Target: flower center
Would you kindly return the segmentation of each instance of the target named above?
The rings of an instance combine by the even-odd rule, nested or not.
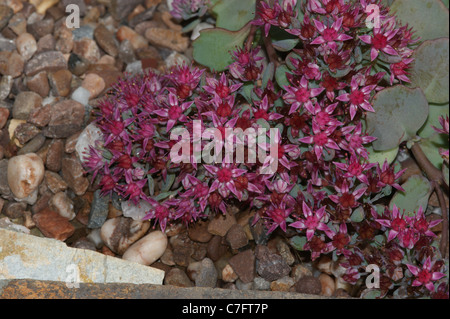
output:
[[[391,225],[392,229],[398,232],[400,232],[406,229],[407,223],[406,225],[406,221],[401,218],[396,218],[392,221]]]
[[[431,274],[428,270],[424,269],[420,271],[418,275],[418,279],[421,283],[426,284],[431,281],[432,274],[431,276]]]
[[[182,113],[182,109],[178,106],[175,105],[171,107],[168,112],[169,119],[174,120],[178,119]]]
[[[221,168],[217,173],[217,177],[219,181],[219,182],[223,183],[227,183],[227,182],[231,181],[232,174],[230,170],[226,168]]]
[[[321,111],[316,115],[315,119],[320,126],[324,126],[325,125],[329,122],[330,118],[329,114],[323,111]]]
[[[329,42],[334,41],[337,37],[338,36],[337,31],[332,28],[328,28],[323,31],[323,37],[325,41]]]
[[[364,101],[364,93],[359,90],[354,90],[350,95],[350,100],[351,104],[358,105],[362,104]]]
[[[304,88],[301,88],[296,91],[295,96],[297,101],[300,102],[304,103],[307,102],[310,96],[310,91]]]
[[[314,143],[319,146],[323,146],[327,143],[328,139],[328,137],[325,132],[322,132],[314,136]]]
[[[259,110],[254,113],[254,117],[257,119],[261,119],[260,118],[267,120],[269,119],[269,117],[268,113],[264,110],[261,109]]]
[[[382,34],[377,34],[373,36],[372,43],[373,47],[377,50],[385,48],[387,44],[387,37]]]
[[[308,216],[305,221],[305,226],[309,229],[315,230],[317,227],[319,223],[319,222],[316,216]]]
[[[229,104],[225,102],[225,103],[220,104],[218,108],[217,109],[217,114],[221,117],[227,117],[231,115],[231,108]]]
[[[340,200],[340,205],[341,203],[342,207],[347,208],[353,207],[355,203],[355,199],[353,195],[348,193],[344,193],[341,197]]]

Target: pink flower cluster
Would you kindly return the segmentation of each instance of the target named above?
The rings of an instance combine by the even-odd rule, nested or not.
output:
[[[304,249],[310,251],[313,260],[324,254],[332,253],[345,259],[346,280],[356,283],[359,268],[369,263],[378,263],[387,258],[394,268],[386,270],[386,287],[390,287],[398,274],[395,263],[404,256],[403,249],[416,249],[434,235],[430,230],[438,222],[427,222],[421,209],[414,218],[402,216],[396,207],[382,216],[376,212],[376,201],[395,188],[401,190],[398,180],[402,173],[386,162],[382,165],[370,162],[367,146],[376,139],[365,134],[365,113],[374,111],[370,103],[375,93],[395,83],[408,82],[408,71],[415,41],[411,29],[398,23],[377,0],[346,1],[342,0],[308,0],[298,4],[296,0],[260,1],[254,24],[263,28],[263,35],[268,36],[272,27],[281,28],[301,41],[301,48],[292,50],[286,60],[289,70],[283,85],[265,76],[264,59],[259,53],[262,48],[239,48],[233,52],[233,63],[222,74],[211,74],[192,65],[179,65],[160,75],[150,71],[141,75],[122,79],[112,88],[111,93],[99,105],[96,123],[104,134],[103,149],[91,148],[87,169],[96,177],[103,194],[117,193],[124,200],[129,200],[137,204],[142,200],[152,205],[146,217],[165,229],[167,224],[177,220],[188,224],[219,212],[225,214],[228,206],[238,203],[256,211],[254,222],[264,223],[268,233],[290,227],[306,238]],[[278,170],[271,174],[261,174],[262,163],[198,163],[192,154],[189,163],[173,163],[169,155],[171,147],[177,142],[170,139],[170,133],[177,127],[186,127],[193,142],[193,120],[201,122],[202,128],[235,129],[259,128],[264,126],[277,127]],[[203,10],[206,1],[174,1],[173,16],[182,18]],[[360,248],[385,230],[389,231],[388,245],[376,254]],[[379,4],[381,28],[368,29],[365,24],[366,8],[370,4]],[[429,282],[439,276],[431,274],[430,280],[419,281],[429,288]],[[298,20],[299,8],[304,14],[302,22]],[[420,277],[417,268],[410,268],[412,273]],[[355,219],[354,214],[362,214],[361,219]],[[425,252],[429,258],[434,252]]]

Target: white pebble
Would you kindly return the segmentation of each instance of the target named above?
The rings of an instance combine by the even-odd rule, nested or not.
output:
[[[16,198],[23,199],[31,195],[37,188],[43,180],[45,169],[41,157],[34,153],[29,153],[27,154],[13,157],[8,161],[7,178],[10,189]]]
[[[152,207],[147,201],[141,200],[138,205],[134,205],[131,201],[122,201],[121,203],[121,207],[123,214],[124,217],[129,217],[133,219],[134,220],[142,220],[145,216],[147,213]]]
[[[81,162],[84,162],[86,157],[89,152],[89,146],[96,147],[96,141],[102,141],[103,134],[99,128],[93,123],[91,123],[85,128],[78,138],[75,149]]]
[[[129,247],[122,257],[123,259],[136,262],[137,263],[145,265],[150,265],[160,258],[163,254],[166,248],[168,243],[167,236],[160,231],[154,231],[139,240],[135,243]]]
[[[78,87],[73,93],[72,92],[71,99],[76,101],[84,105],[88,105],[89,99],[91,94],[90,91],[82,87]]]

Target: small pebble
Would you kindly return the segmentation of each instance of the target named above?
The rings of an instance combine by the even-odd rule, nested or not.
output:
[[[136,262],[140,264],[146,265],[150,265],[161,257],[165,250],[167,246],[168,242],[166,235],[160,231],[153,231],[136,242],[128,248],[125,252],[122,257],[123,259]]]
[[[123,255],[131,245],[144,236],[150,227],[150,222],[146,221],[135,221],[129,218],[121,217],[116,218],[108,219],[101,227],[100,235],[103,241],[111,250],[120,255]],[[158,234],[152,235],[154,236]]]
[[[34,55],[37,50],[37,43],[34,37],[29,33],[23,33],[16,38],[16,43],[17,49],[20,54],[24,59],[26,61],[27,61]]]
[[[233,268],[228,264],[223,268],[222,272],[221,279],[226,282],[233,282],[237,280],[238,279],[238,275],[234,272]]]
[[[49,202],[49,206],[50,208],[69,220],[70,220],[74,219],[76,215],[74,211],[74,208],[73,201],[69,198],[67,196],[64,192],[58,192],[51,198]]]
[[[103,79],[103,78],[94,73],[91,73],[87,74],[81,85],[84,88],[90,92],[90,96],[89,99],[92,99],[97,97],[105,88],[105,83]]]
[[[201,266],[197,275],[195,279],[195,286],[198,287],[206,287],[215,288],[217,283],[218,275],[216,268],[212,260],[208,258],[206,258],[201,261]]]
[[[329,297],[333,296],[335,292],[335,280],[328,275],[323,273],[319,277],[322,289],[321,290],[321,295]]]
[[[295,283],[295,289],[298,293],[313,294],[317,295],[321,294],[322,288],[321,282],[318,278],[311,276],[304,276]]]
[[[16,156],[12,158],[8,161],[8,168],[7,172],[8,178],[8,183],[11,190],[15,197],[21,199],[25,198],[34,192],[42,181],[44,177],[45,168],[42,159],[34,153],[28,153],[28,154]]]

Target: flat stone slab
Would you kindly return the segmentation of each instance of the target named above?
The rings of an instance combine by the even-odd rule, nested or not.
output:
[[[58,282],[27,280],[0,280],[0,299],[184,299],[189,300],[204,299],[223,300],[227,299],[242,300],[248,300],[250,299],[262,301],[266,299],[336,299],[334,298],[306,294],[275,291],[233,290],[217,288],[204,288],[198,287],[188,288],[184,288],[167,285],[135,284],[120,284],[116,283],[106,284],[81,284],[78,289],[68,288],[63,282]]]
[[[78,283],[121,283],[162,285],[164,277],[164,271],[151,267],[142,265],[89,250],[68,247],[65,243],[54,239],[44,238],[0,228],[0,280],[7,279],[29,279],[43,281],[52,281],[59,282],[68,287],[73,287]]]

